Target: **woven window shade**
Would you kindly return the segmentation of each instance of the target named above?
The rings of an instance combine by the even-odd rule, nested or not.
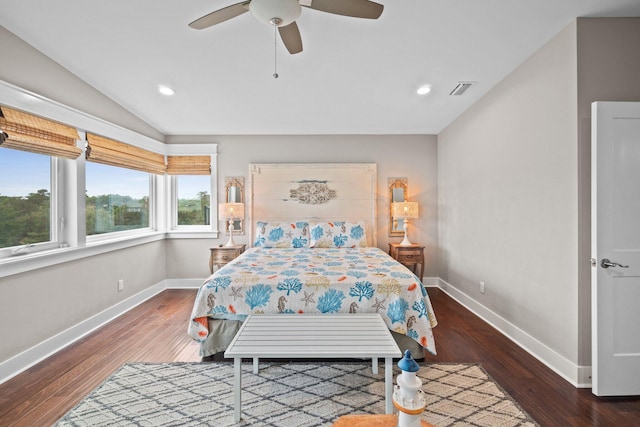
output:
[[[0,106],[0,131],[4,134],[0,141],[2,147],[15,149],[35,153],[74,159],[78,157],[83,151],[76,146],[76,142],[79,138],[76,128],[45,119],[4,106]]]
[[[90,133],[86,134],[88,144],[86,155],[87,161],[132,169],[155,174],[164,174],[166,170],[164,155],[153,152],[124,143]]]
[[[171,175],[211,175],[211,156],[204,155],[202,156],[167,156],[167,173]]]

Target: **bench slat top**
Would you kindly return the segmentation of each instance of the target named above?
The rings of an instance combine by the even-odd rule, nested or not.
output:
[[[347,358],[400,357],[401,352],[387,327],[379,314],[367,313],[365,314],[336,314],[314,315],[262,314],[248,316],[226,351],[224,357],[295,358],[326,358],[343,357]]]

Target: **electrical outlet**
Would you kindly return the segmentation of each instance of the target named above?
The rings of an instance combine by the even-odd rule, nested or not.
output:
[[[123,291],[124,287],[124,279],[119,279],[118,282],[118,292]]]
[[[480,291],[483,295],[485,292],[485,282],[481,281],[479,282],[480,284]]]

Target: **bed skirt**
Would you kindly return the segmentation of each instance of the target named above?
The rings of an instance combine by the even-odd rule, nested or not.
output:
[[[200,357],[209,357],[225,351],[241,326],[242,321],[236,320],[230,320],[214,319],[208,318],[209,334],[204,342],[200,346]],[[393,337],[401,351],[410,350],[414,359],[424,359],[424,349],[416,341],[405,335],[390,331]]]

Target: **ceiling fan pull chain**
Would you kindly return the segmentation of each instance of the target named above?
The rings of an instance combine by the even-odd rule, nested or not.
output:
[[[274,32],[274,72],[273,77],[278,79],[279,75],[277,73],[277,26],[273,24]]]

